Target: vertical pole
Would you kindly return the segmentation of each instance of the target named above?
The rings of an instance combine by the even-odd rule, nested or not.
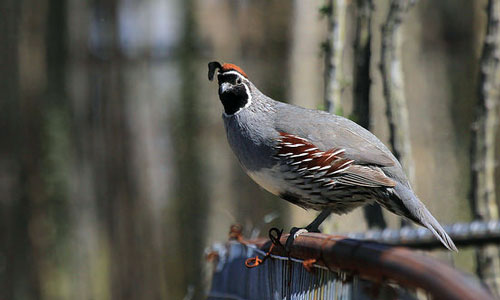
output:
[[[486,31],[480,63],[478,90],[477,117],[472,129],[471,156],[471,164],[472,178],[471,191],[473,212],[476,219],[487,220],[499,218],[499,210],[495,193],[495,170],[496,166],[495,155],[496,136],[498,128],[498,124],[500,88],[500,70],[499,65],[500,55],[499,51],[500,39],[499,25],[500,19],[500,2],[496,0],[489,0],[487,7],[487,18]],[[477,274],[490,288],[496,295],[500,295],[500,277],[498,273],[500,266],[500,258],[498,248],[494,247],[487,247],[476,251],[477,265]]]

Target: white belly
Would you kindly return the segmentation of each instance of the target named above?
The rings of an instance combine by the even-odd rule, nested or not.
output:
[[[268,191],[275,195],[279,196],[286,189],[285,187],[286,183],[280,178],[282,177],[277,175],[272,169],[266,169],[255,172],[247,171],[247,173],[255,182]]]

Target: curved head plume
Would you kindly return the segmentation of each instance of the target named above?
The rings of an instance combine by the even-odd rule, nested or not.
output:
[[[213,80],[214,76],[216,70],[219,69],[221,73],[227,72],[230,71],[235,71],[237,72],[246,78],[248,78],[248,77],[244,71],[239,67],[233,64],[227,63],[226,63],[222,65],[218,62],[217,61],[213,61],[208,64],[208,69],[209,67],[208,74],[208,78],[211,82]]]
[[[252,87],[245,72],[239,67],[233,64],[229,64],[227,63],[222,65],[218,62],[214,61],[208,64],[208,79],[212,81],[218,69],[218,79],[219,89],[218,91],[220,99],[224,107],[224,112],[225,116],[230,116],[238,113],[251,104],[252,100],[252,95],[251,91]]]

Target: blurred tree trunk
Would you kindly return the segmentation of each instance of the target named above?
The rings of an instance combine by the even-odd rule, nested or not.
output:
[[[10,187],[0,186],[0,190],[18,190],[18,193],[6,194],[8,206],[0,210],[7,215],[1,218],[5,240],[2,240],[2,248],[5,247],[7,279],[0,273],[1,282],[6,284],[1,293],[6,299],[47,298],[68,297],[63,291],[66,287],[61,274],[68,274],[66,256],[59,256],[52,254],[65,249],[68,225],[67,210],[67,190],[69,178],[65,172],[68,165],[68,129],[66,123],[68,117],[64,97],[64,93],[65,33],[65,0],[53,0],[49,1],[18,1],[19,5],[2,2],[6,7],[1,10],[6,12],[3,24],[5,33],[1,56],[7,60],[1,63],[5,76],[0,82],[8,84],[2,90],[5,97],[1,111],[5,115],[0,118],[6,123],[1,126],[5,131],[3,140],[9,147],[0,146],[4,150],[8,149],[0,163],[5,165],[5,170],[9,170],[8,181]],[[55,288],[48,289],[49,285]]]
[[[400,27],[403,17],[416,2],[416,0],[391,0],[388,14],[382,27],[381,44],[381,56],[380,69],[382,78],[383,92],[386,103],[386,112],[389,125],[390,142],[394,155],[400,162],[410,182],[414,184],[415,170],[412,155],[409,123],[410,125],[407,102],[405,95],[403,67],[402,64],[402,48],[403,38]],[[409,226],[412,224],[404,219],[401,219],[401,226]]]
[[[498,164],[495,160],[496,152],[495,146],[499,120],[500,74],[499,62],[500,58],[500,0],[489,0],[487,8],[487,23],[480,65],[477,112],[476,121],[473,125],[471,151],[472,187],[472,200],[475,219],[488,220],[495,220],[499,218],[499,209],[495,193],[495,170]],[[490,288],[496,295],[500,295],[500,259],[498,247],[486,247],[477,251],[477,274]]]
[[[72,297],[76,299],[155,299],[168,298],[166,275],[166,257],[172,254],[170,247],[164,242],[171,237],[169,228],[162,231],[168,221],[161,206],[169,202],[165,191],[161,196],[161,202],[149,195],[154,181],[159,182],[164,186],[165,178],[161,176],[153,178],[147,176],[152,169],[164,167],[163,161],[156,156],[152,158],[147,151],[151,145],[158,145],[163,136],[151,141],[149,128],[140,127],[145,121],[153,128],[164,128],[166,125],[153,118],[144,120],[143,110],[153,107],[151,97],[165,105],[165,99],[157,96],[162,92],[152,87],[151,68],[147,68],[150,57],[143,55],[132,57],[124,55],[126,45],[119,43],[119,17],[124,8],[124,2],[89,3],[74,0],[69,2],[68,33],[70,57],[68,71],[68,91],[71,110],[75,149],[72,173],[73,184],[70,197],[78,200],[71,203],[70,214],[76,227],[72,229],[71,246],[74,273],[70,276]],[[133,77],[140,72],[140,78]],[[161,145],[154,149],[163,149]],[[169,136],[166,132],[167,145]],[[156,165],[151,167],[147,162]]]
[[[10,204],[6,210],[8,214],[7,247],[5,260],[7,265],[5,271],[8,277],[5,292],[8,298],[16,299],[39,298],[43,296],[43,285],[54,278],[48,277],[47,267],[51,265],[49,251],[56,246],[57,239],[55,219],[51,205],[50,193],[47,187],[47,155],[45,114],[47,106],[46,95],[47,74],[46,47],[47,1],[21,1],[18,6],[10,4],[9,13],[4,16],[9,30],[5,31],[8,39],[11,31],[15,38],[5,41],[7,51],[13,50],[18,53],[5,53],[10,61],[5,64],[9,68],[2,71],[8,78],[4,79],[13,86],[5,90],[15,89],[6,102],[6,120],[10,123],[6,127],[5,139],[9,139],[8,166],[11,170],[13,189],[18,191],[6,203]]]
[[[371,80],[370,73],[371,51],[371,28],[373,8],[373,4],[371,0],[357,0],[356,5],[356,24],[354,46],[354,78],[353,87],[354,91],[353,102],[353,110],[354,120],[360,125],[367,129],[370,129],[370,94]]]
[[[23,188],[28,188],[27,179],[33,178],[30,182],[33,186],[37,181],[37,167],[33,161],[33,156],[24,147],[30,140],[29,131],[38,128],[32,125],[37,120],[30,120],[30,110],[26,107],[27,95],[20,92],[21,81],[26,74],[19,67],[21,46],[26,52],[26,45],[20,45],[19,34],[26,33],[26,25],[22,26],[21,17],[23,6],[21,1],[0,1],[0,9],[3,13],[0,22],[0,27],[3,33],[0,38],[0,64],[2,68],[0,75],[0,85],[2,92],[0,104],[0,124],[3,132],[0,142],[0,169],[2,181],[2,190],[7,192],[2,196],[5,200],[0,202],[0,221],[2,232],[0,236],[2,259],[5,266],[0,272],[0,298],[7,299],[40,299],[39,271],[36,251],[34,251],[33,240],[29,233],[29,223],[31,219],[33,201]],[[37,45],[37,50],[41,50],[42,45]],[[36,147],[36,140],[31,143]],[[41,149],[37,146],[34,151]],[[36,171],[32,175],[29,171]]]
[[[83,186],[81,195],[77,196],[81,203],[73,208],[72,213],[78,213],[75,223],[83,227],[77,233],[83,235],[74,239],[86,243],[76,252],[75,256],[88,260],[88,265],[75,264],[82,272],[82,280],[76,284],[78,289],[89,288],[83,292],[89,297],[126,299],[165,298],[165,287],[163,273],[164,253],[158,250],[160,244],[154,231],[158,225],[151,213],[149,198],[141,192],[141,181],[137,179],[143,166],[134,164],[135,160],[134,145],[137,141],[132,133],[131,126],[139,117],[135,111],[129,111],[132,93],[128,92],[127,76],[139,62],[132,62],[122,54],[123,50],[119,42],[119,15],[120,1],[109,1],[105,3],[90,3],[87,16],[84,6],[79,17],[87,21],[79,25],[96,29],[89,32],[87,37],[70,37],[79,43],[80,49],[71,48],[76,72],[79,76],[72,85],[75,90],[73,102],[77,151],[77,172]]]
[[[35,298],[42,296],[41,286],[44,260],[49,242],[46,230],[51,225],[44,211],[48,201],[44,184],[42,171],[43,145],[43,117],[45,101],[43,97],[46,81],[46,49],[44,31],[46,19],[46,1],[22,1],[19,28],[19,61],[18,59],[20,87],[18,132],[14,134],[19,136],[19,142],[18,146],[20,175],[18,188],[21,193],[17,203],[23,206],[14,220],[13,226],[27,231],[22,234],[26,240],[20,239],[19,248],[27,250],[13,253],[17,260],[24,260],[23,256],[28,258],[28,265],[24,272],[26,272],[31,281],[26,291],[32,291]],[[16,287],[16,293],[24,293],[23,288]]]
[[[383,91],[386,102],[386,110],[389,124],[390,134],[390,142],[394,154],[401,163],[410,181],[413,182],[414,176],[414,167],[412,157],[409,124],[409,118],[404,86],[404,77],[402,67],[402,45],[403,39],[400,26],[404,16],[411,7],[415,4],[416,0],[391,0],[389,10],[385,22],[382,27],[382,32],[381,61],[380,68],[383,84]]]
[[[201,265],[205,242],[207,215],[209,209],[202,162],[204,153],[199,134],[203,125],[203,116],[199,114],[199,90],[197,78],[204,78],[198,76],[200,67],[194,63],[198,53],[197,46],[197,33],[194,15],[194,0],[181,1],[183,8],[183,32],[179,52],[179,80],[181,84],[179,108],[175,113],[173,126],[174,132],[176,167],[176,175],[175,202],[172,216],[175,221],[172,228],[177,237],[173,253],[170,258],[169,267],[176,278],[170,277],[168,284],[170,288],[175,289],[183,294],[172,295],[172,299],[180,299],[184,296],[188,299],[198,299],[203,297]],[[205,67],[202,75],[206,74]]]
[[[128,299],[140,298],[142,287],[136,284],[142,276],[136,263],[141,261],[137,252],[139,246],[134,238],[137,228],[135,210],[140,208],[135,206],[136,194],[135,185],[131,178],[132,172],[129,167],[130,155],[130,134],[124,108],[126,99],[123,89],[123,75],[124,71],[122,59],[117,41],[117,11],[118,1],[109,1],[105,3],[93,3],[90,7],[90,26],[95,26],[98,32],[90,33],[92,42],[88,56],[92,64],[89,70],[91,102],[88,106],[88,118],[84,127],[89,129],[93,146],[90,154],[93,161],[93,176],[96,192],[96,204],[101,221],[106,230],[105,237],[109,247],[104,254],[110,270],[105,270],[109,277],[107,282],[111,298]]]
[[[318,84],[318,79],[322,79],[323,74],[318,72],[324,65],[323,58],[318,57],[318,46],[324,38],[324,33],[318,25],[318,9],[309,3],[301,0],[296,0],[294,4],[292,28],[293,32],[290,53],[290,73],[289,77],[290,85],[289,99],[292,104],[304,107],[316,108],[322,105],[323,90],[319,89],[323,87],[322,83]]]
[[[354,46],[353,99],[353,119],[360,125],[369,130],[370,130],[370,98],[371,78],[370,74],[371,56],[371,36],[372,38],[371,28],[373,9],[373,4],[371,0],[357,0],[356,5],[356,24]],[[387,225],[384,219],[380,205],[376,203],[372,205],[363,206],[364,215],[369,227],[385,228]]]
[[[102,192],[104,169],[102,165],[104,160],[99,157],[97,149],[103,149],[101,134],[101,128],[98,123],[102,118],[100,109],[102,101],[94,86],[98,80],[94,80],[92,70],[99,67],[94,62],[89,50],[90,32],[81,28],[91,28],[93,3],[74,0],[68,0],[67,21],[67,49],[68,55],[67,80],[68,104],[71,108],[72,145],[74,145],[74,155],[71,168],[71,177],[74,184],[70,191],[69,197],[78,201],[71,201],[69,208],[69,215],[74,226],[71,230],[71,246],[68,251],[72,252],[72,261],[70,266],[73,271],[69,278],[72,284],[71,289],[73,299],[111,299],[111,285],[112,279],[110,275],[109,235],[100,198],[107,198]]]
[[[46,288],[49,284],[60,289],[64,285],[55,274],[56,268],[61,274],[67,271],[64,258],[52,254],[64,248],[66,229],[68,220],[66,216],[66,198],[67,178],[63,170],[67,165],[57,159],[67,156],[66,148],[62,147],[68,136],[65,126],[60,122],[65,111],[62,96],[64,89],[63,72],[65,58],[64,49],[64,39],[60,39],[64,32],[64,1],[20,1],[19,5],[2,2],[5,7],[1,10],[6,12],[3,24],[5,34],[1,56],[7,60],[1,64],[6,77],[0,81],[7,84],[2,90],[6,99],[2,102],[2,126],[5,130],[1,152],[7,150],[1,162],[8,171],[7,181],[10,187],[0,186],[1,190],[19,191],[15,193],[5,195],[7,206],[0,210],[7,215],[2,218],[5,238],[2,242],[6,257],[6,285],[1,292],[7,299],[42,298],[64,297],[59,290]]]
[[[130,178],[132,172],[129,168],[130,154],[130,135],[124,108],[126,99],[123,89],[123,62],[117,42],[117,11],[118,1],[114,0],[103,3],[94,3],[89,6],[90,14],[89,27],[94,26],[98,31],[89,33],[89,39],[92,43],[89,47],[90,53],[86,53],[90,64],[89,72],[90,84],[89,88],[91,97],[87,107],[87,117],[83,126],[84,130],[89,130],[90,139],[92,144],[90,156],[92,160],[93,183],[96,191],[95,198],[98,213],[106,231],[104,235],[109,249],[104,250],[105,263],[110,269],[103,269],[110,278],[105,278],[111,298],[130,299],[140,298],[141,287],[136,284],[142,274],[133,266],[141,260],[137,252],[139,246],[133,238],[136,232],[135,201],[136,194],[134,182]]]
[[[345,77],[342,66],[343,54],[346,38],[346,23],[347,5],[345,0],[328,0],[326,6],[321,10],[327,17],[327,39],[325,43],[325,89],[324,96],[325,108],[328,112],[339,115],[343,115],[342,102],[341,98],[343,86],[345,83]]]

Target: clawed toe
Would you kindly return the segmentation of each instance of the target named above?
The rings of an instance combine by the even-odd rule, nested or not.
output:
[[[290,231],[290,233],[285,244],[285,249],[288,253],[290,250],[290,248],[296,238],[302,234],[307,232],[310,231],[306,228],[301,228],[293,227]]]
[[[293,239],[295,239],[300,235],[304,233],[310,232],[305,228],[302,228],[298,230],[293,234]]]
[[[308,226],[304,228],[293,227],[290,231],[290,233],[286,241],[285,245],[281,244],[280,239],[283,232],[282,228],[281,230],[280,230],[276,228],[271,228],[269,231],[269,237],[272,243],[275,245],[283,247],[288,254],[292,245],[295,239],[299,236],[304,233],[311,232],[320,232],[318,228],[313,226]]]

